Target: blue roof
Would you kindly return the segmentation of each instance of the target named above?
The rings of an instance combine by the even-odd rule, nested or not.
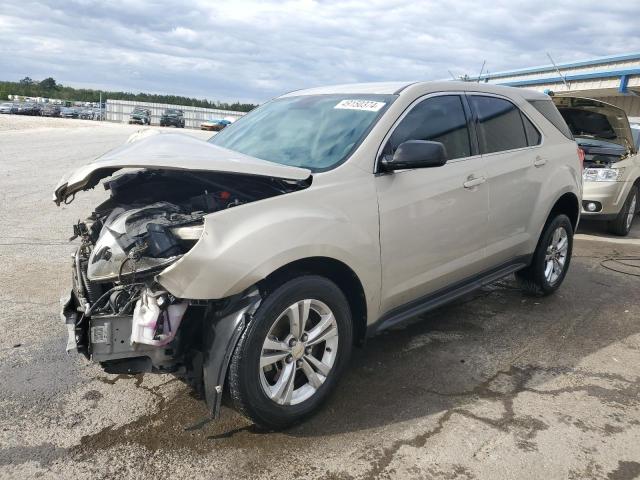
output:
[[[574,62],[556,64],[558,69],[591,66],[615,62],[630,60],[640,60],[640,52],[636,53],[633,53],[621,55],[605,56],[592,59]],[[552,65],[541,66],[484,74],[479,77],[482,79],[493,79],[517,75],[533,73],[540,73],[554,71],[557,69]]]

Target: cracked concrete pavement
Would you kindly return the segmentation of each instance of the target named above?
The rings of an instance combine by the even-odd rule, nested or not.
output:
[[[597,225],[584,225],[575,245],[574,257],[566,282],[555,296],[539,299],[524,296],[507,278],[401,328],[383,333],[355,351],[351,365],[334,396],[313,419],[295,428],[279,433],[262,433],[240,416],[225,407],[220,420],[208,423],[204,406],[185,385],[169,376],[109,376],[82,358],[65,356],[66,332],[58,317],[58,296],[68,285],[71,225],[105,195],[99,188],[82,194],[70,205],[56,208],[51,200],[52,189],[62,174],[119,144],[141,127],[57,119],[30,119],[2,116],[0,124],[0,294],[0,478],[158,478],[306,478],[321,479],[416,478],[475,479],[548,478],[629,480],[640,476],[640,278],[603,267],[602,261],[612,256],[640,256],[640,221],[629,240],[610,239]],[[608,261],[605,266],[637,274],[640,268]],[[205,138],[208,134],[192,131],[187,133]]]

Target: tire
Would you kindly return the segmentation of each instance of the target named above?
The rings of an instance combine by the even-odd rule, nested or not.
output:
[[[634,217],[638,209],[638,186],[634,185],[631,188],[624,204],[616,219],[608,223],[608,231],[613,234],[620,236],[627,236],[631,229]]]
[[[231,359],[229,370],[229,392],[234,407],[261,428],[269,430],[280,430],[291,426],[314,414],[334,389],[349,360],[352,346],[352,321],[349,305],[342,291],[331,281],[323,277],[310,275],[295,278],[285,283],[268,295],[259,308],[239,340]],[[294,340],[287,311],[294,307],[296,312],[301,312],[297,305],[303,301],[310,302],[307,324],[303,331],[308,334],[305,344],[304,335],[298,335],[299,340],[292,349],[288,347],[288,341]],[[323,369],[330,365],[325,377],[314,365],[315,386],[306,372],[312,363],[306,359],[312,357],[320,361]],[[326,307],[335,320],[328,327],[319,325],[322,318],[328,319]],[[265,349],[268,334],[271,341],[277,341],[278,349]],[[336,335],[310,346],[312,341],[324,337],[336,329]],[[270,356],[283,358],[268,365],[259,367]],[[292,377],[293,383],[281,381]],[[294,376],[286,376],[287,372],[291,372]],[[325,316],[321,317],[318,312],[324,312]],[[274,400],[267,394],[268,389]],[[273,392],[282,390],[282,394]]]
[[[573,228],[571,222],[567,216],[562,213],[552,218],[546,224],[541,235],[530,266],[516,273],[516,279],[520,287],[525,293],[536,296],[545,296],[554,293],[561,285],[569,268],[572,253],[573,241]],[[566,238],[566,244],[558,243],[562,238]],[[549,261],[553,267],[550,273],[548,269],[550,266]],[[554,251],[547,251],[552,247]],[[553,255],[552,259],[547,255]]]

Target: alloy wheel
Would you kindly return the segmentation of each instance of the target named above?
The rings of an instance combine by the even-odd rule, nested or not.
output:
[[[314,299],[303,299],[291,305],[277,317],[269,331],[262,347],[259,366],[261,385],[264,392],[271,400],[280,405],[293,405],[298,404],[312,397],[325,381],[333,368],[338,351],[338,327],[334,314],[325,303]]]
[[[568,235],[566,230],[563,226],[559,226],[553,233],[549,244],[546,251],[545,260],[545,270],[544,272],[545,278],[549,285],[552,286],[559,280],[564,270],[567,258],[569,243]]]

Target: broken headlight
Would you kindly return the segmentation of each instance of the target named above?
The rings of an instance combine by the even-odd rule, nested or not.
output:
[[[176,261],[182,255],[175,255],[164,258],[156,258],[144,255],[148,247],[146,243],[142,242],[134,246],[126,253],[119,244],[114,233],[105,228],[91,253],[88,263],[87,274],[89,281],[109,281],[120,280],[126,276],[156,271]]]

